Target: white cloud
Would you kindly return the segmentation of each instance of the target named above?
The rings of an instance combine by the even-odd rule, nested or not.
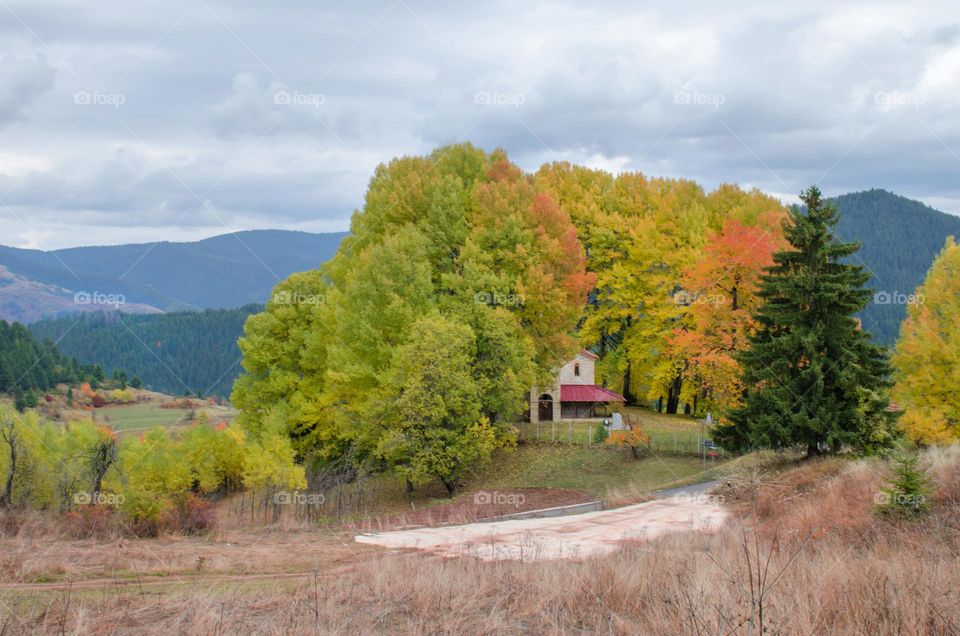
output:
[[[409,0],[404,3],[357,2],[336,7],[283,0],[272,3],[180,0],[136,6],[111,0],[91,6],[65,0],[11,0],[9,6],[29,28],[10,20],[0,32],[0,46],[11,53],[0,59],[0,184],[0,222],[9,228],[2,242],[45,247],[167,238],[180,240],[243,228],[345,229],[376,164],[402,154],[425,153],[437,144],[468,140],[489,149],[504,147],[521,166],[534,170],[543,161],[570,160],[601,168],[698,179],[708,188],[725,181],[750,184],[788,200],[815,181],[829,194],[880,186],[960,212],[960,189],[954,176],[960,163],[960,90],[954,80],[960,67],[960,6],[945,1],[918,8],[892,3],[839,4],[815,0],[795,6],[735,2],[653,3],[513,3],[457,4]]]

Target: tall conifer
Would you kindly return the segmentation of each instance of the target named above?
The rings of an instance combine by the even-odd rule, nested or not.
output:
[[[727,449],[742,451],[758,448],[804,447],[809,456],[849,448],[872,451],[889,446],[895,436],[895,415],[886,410],[891,371],[885,350],[874,345],[854,315],[870,302],[873,293],[864,287],[870,276],[862,267],[846,262],[860,247],[855,243],[842,243],[832,234],[839,218],[835,207],[823,199],[815,185],[800,195],[805,207],[792,210],[784,232],[790,247],[774,255],[774,263],[762,278],[760,295],[764,303],[755,316],[759,326],[749,348],[739,356],[747,389],[743,406],[730,413],[731,423],[720,427],[714,437]]]

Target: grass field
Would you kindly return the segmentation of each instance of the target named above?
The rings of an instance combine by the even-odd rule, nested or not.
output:
[[[194,411],[184,408],[161,408],[159,402],[149,402],[126,405],[116,405],[106,406],[95,411],[96,418],[107,423],[114,430],[120,432],[124,431],[148,429],[157,426],[169,427],[186,422],[190,413],[206,412],[211,421],[230,420],[234,417],[236,411],[223,407],[203,407]]]
[[[632,420],[639,421],[651,438],[651,448],[656,451],[697,454],[701,452],[701,420],[681,415],[666,415],[635,407],[626,407],[623,412]],[[565,442],[579,444],[590,444],[596,439],[597,422],[565,420],[560,422],[522,423],[517,425],[522,440],[544,442]],[[709,439],[709,433],[705,436]]]
[[[605,499],[625,490],[644,492],[711,479],[723,463],[708,460],[705,467],[700,458],[657,454],[641,460],[633,460],[623,450],[601,445],[559,445],[541,444],[524,444],[512,451],[499,454],[494,463],[477,481],[486,488],[567,488],[587,491],[599,498]]]

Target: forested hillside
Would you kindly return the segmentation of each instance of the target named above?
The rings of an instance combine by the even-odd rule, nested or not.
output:
[[[862,312],[864,328],[872,332],[879,343],[892,346],[897,338],[900,324],[907,313],[907,306],[903,301],[916,290],[939,252],[943,249],[945,238],[950,235],[960,236],[960,218],[936,210],[922,203],[879,189],[841,195],[834,199],[841,213],[837,231],[841,239],[861,242],[861,250],[855,257],[856,262],[866,265],[873,274],[869,286],[881,295]]]
[[[240,370],[240,353],[236,342],[247,316],[260,310],[259,305],[247,305],[236,309],[133,316],[108,311],[41,321],[29,326],[38,337],[58,340],[61,350],[83,362],[100,364],[109,373],[119,368],[141,379],[145,388],[177,395],[187,392],[207,395],[228,396],[234,380]]]
[[[61,354],[51,341],[39,342],[26,327],[18,323],[11,324],[0,319],[0,393],[28,393],[46,390],[61,382],[72,383],[103,374],[94,368],[82,366],[75,361]]]

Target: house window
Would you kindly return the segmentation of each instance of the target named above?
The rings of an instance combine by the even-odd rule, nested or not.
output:
[[[575,362],[574,367],[574,375],[577,377],[581,376],[580,375],[580,364]]]

